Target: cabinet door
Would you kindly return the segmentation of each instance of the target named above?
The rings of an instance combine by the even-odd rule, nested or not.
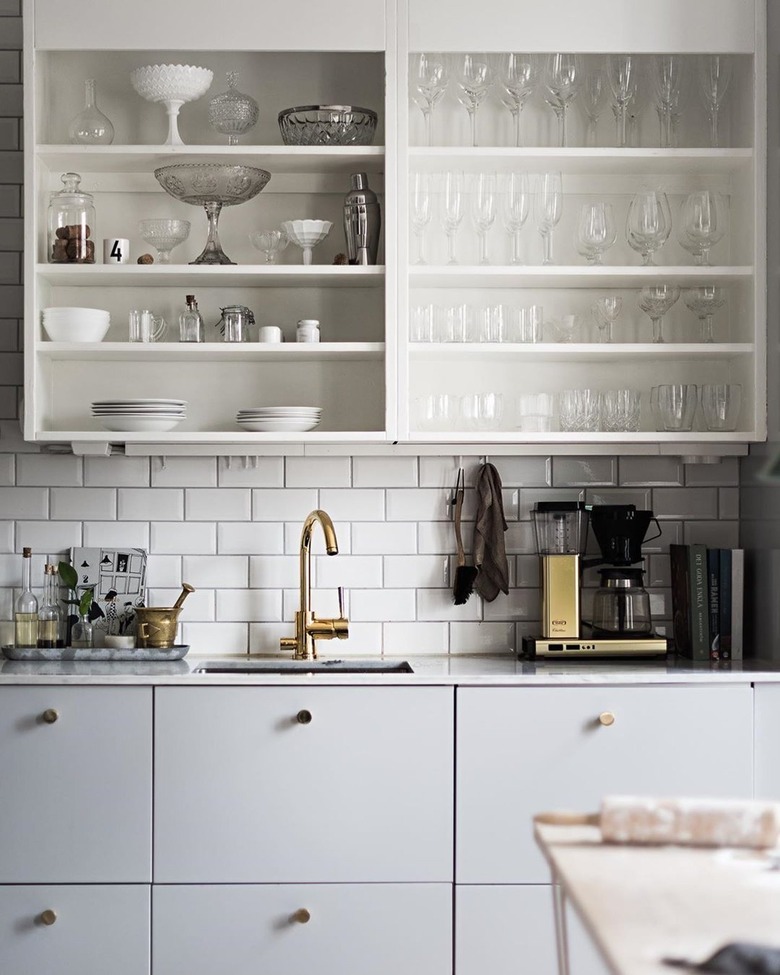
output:
[[[470,688],[458,690],[457,722],[456,873],[458,883],[546,883],[550,873],[533,840],[532,818],[535,813],[553,809],[596,810],[603,795],[614,794],[750,797],[752,793],[752,690],[749,685],[711,686]],[[600,716],[612,714],[613,724],[600,724]]]
[[[6,975],[26,975],[32,973],[48,975],[148,975],[150,968],[150,887],[143,885],[80,886],[20,886],[0,887],[0,970]]]
[[[155,881],[166,883],[451,881],[453,831],[453,693],[451,688],[214,687],[210,688],[161,688],[156,695],[155,790]]]
[[[757,684],[754,689],[755,711],[755,797],[780,801],[780,684]]]
[[[152,700],[151,688],[53,687],[0,687],[0,783],[0,821],[3,835],[0,844],[0,883],[98,883],[103,882],[148,883],[151,879]]]
[[[153,901],[153,967],[155,975],[246,975],[247,971],[282,972],[286,975],[310,975],[314,972],[337,972],[341,975],[397,975],[414,972],[429,975],[452,975],[452,886],[447,884],[384,885],[324,885],[304,886],[243,885],[239,886],[155,886]],[[300,911],[307,911],[308,921],[294,920]]]

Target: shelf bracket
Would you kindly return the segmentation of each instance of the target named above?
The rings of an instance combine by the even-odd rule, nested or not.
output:
[[[112,450],[110,442],[76,441],[72,441],[72,450],[74,455],[79,456],[111,456]]]

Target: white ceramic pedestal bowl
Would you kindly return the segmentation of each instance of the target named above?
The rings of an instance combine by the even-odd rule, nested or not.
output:
[[[165,104],[169,119],[169,129],[166,144],[179,145],[183,143],[178,131],[178,114],[181,106],[187,102],[198,99],[208,91],[213,79],[213,72],[209,69],[190,65],[172,64],[160,64],[141,67],[131,72],[131,82],[137,93],[146,100]]]
[[[312,265],[312,248],[327,236],[333,225],[331,221],[312,219],[285,220],[282,224],[282,228],[290,240],[303,249],[303,265]]]

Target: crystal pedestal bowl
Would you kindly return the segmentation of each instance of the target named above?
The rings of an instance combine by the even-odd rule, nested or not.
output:
[[[158,264],[171,264],[170,252],[189,237],[190,229],[190,222],[178,219],[161,218],[141,220],[138,225],[139,233],[143,240],[155,248],[158,253]]]
[[[155,169],[155,177],[167,193],[176,199],[189,204],[203,206],[207,213],[209,224],[207,243],[202,253],[190,264],[234,264],[223,251],[219,240],[218,229],[219,217],[222,207],[242,204],[256,196],[270,180],[271,174],[260,168],[239,165],[217,164],[175,164]]]
[[[181,106],[187,102],[200,98],[209,88],[213,79],[213,72],[209,69],[190,65],[172,64],[142,66],[131,72],[131,83],[138,94],[148,101],[163,103],[166,107],[169,119],[169,130],[166,144],[175,145],[183,144],[178,131],[178,116]]]

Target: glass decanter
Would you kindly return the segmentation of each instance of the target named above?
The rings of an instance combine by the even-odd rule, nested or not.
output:
[[[237,145],[240,137],[256,125],[259,112],[258,104],[253,98],[237,90],[238,72],[231,71],[227,73],[228,91],[215,96],[209,102],[208,108],[209,124],[218,132],[228,136],[228,145]]]
[[[71,143],[89,145],[107,145],[113,143],[114,133],[114,127],[109,118],[98,109],[96,101],[96,84],[94,79],[87,79],[85,83],[85,109],[70,122],[69,129],[69,136]]]

